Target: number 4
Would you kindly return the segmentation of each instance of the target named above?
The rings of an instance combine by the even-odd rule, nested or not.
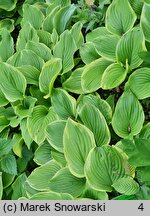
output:
[[[144,209],[143,203],[141,203],[138,208],[139,210],[143,211]]]

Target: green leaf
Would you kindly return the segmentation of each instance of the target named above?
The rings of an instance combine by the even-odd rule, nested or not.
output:
[[[51,101],[55,111],[61,119],[67,119],[69,117],[74,117],[76,114],[76,100],[64,90],[60,88],[55,88],[57,89],[53,89],[52,94]]]
[[[80,50],[80,55],[82,60],[85,64],[89,64],[93,61],[99,58],[100,58],[100,56],[97,51],[94,45],[96,45],[92,42],[89,42],[82,44],[82,47],[81,45],[79,52]]]
[[[92,31],[87,34],[86,37],[86,41],[89,42],[94,42],[94,40],[100,37],[104,37],[109,35],[113,35],[105,28],[107,27],[98,27],[96,28]]]
[[[13,56],[14,50],[14,43],[12,38],[9,32],[9,31],[4,28],[4,29],[1,30],[0,34],[1,38],[0,41],[0,48],[1,52],[0,53],[0,59],[5,62],[12,54]]]
[[[121,142],[123,145],[123,151],[127,154],[129,163],[136,168],[137,167],[150,166],[149,156],[150,148],[150,140],[144,139],[138,139],[138,138],[134,140],[121,140]]]
[[[73,4],[70,5],[65,7],[59,8],[61,9],[57,11],[54,17],[54,27],[56,30],[58,34],[60,34],[64,32],[68,25],[71,20],[73,14],[74,14],[76,8],[77,7]]]
[[[115,200],[137,200],[136,196],[134,195],[120,195],[114,198],[112,199]]]
[[[81,78],[83,71],[84,68],[82,67],[80,68],[78,68],[72,72],[70,77],[66,80],[65,81],[63,84],[63,87],[64,89],[77,94],[82,94],[84,93],[81,86]]]
[[[142,129],[139,135],[138,134],[139,138],[150,139],[150,122],[146,124]]]
[[[27,84],[32,84],[38,86],[39,84],[39,79],[40,71],[36,68],[34,66],[28,65],[24,65],[16,68],[24,75],[24,76],[26,80]]]
[[[93,133],[85,126],[79,123],[77,123],[70,119],[68,119],[66,125],[64,132],[63,140],[64,148],[64,152],[66,160],[68,163],[69,171],[70,169],[71,173],[77,177],[81,178],[85,176],[84,171],[84,167],[85,161],[87,157],[90,150],[94,147],[95,147],[95,142]]]
[[[137,199],[140,200],[150,200],[150,188],[144,185],[140,187],[140,191],[136,194]]]
[[[55,121],[51,123],[47,126],[46,132],[46,136],[47,140],[53,148],[57,150],[58,151],[63,153],[63,136],[64,130],[66,123],[67,122],[62,120],[59,120]]]
[[[11,154],[8,154],[0,160],[0,164],[2,171],[3,171],[9,174],[13,175],[17,175],[17,166],[15,156]]]
[[[5,10],[8,11],[12,11],[16,6],[17,0],[4,0],[6,1],[0,0],[0,8]]]
[[[49,32],[42,30],[37,30],[37,34],[39,38],[39,42],[44,44],[48,47],[51,48],[52,44],[51,38],[51,34]]]
[[[144,35],[146,40],[149,42],[150,42],[150,32],[149,27],[150,23],[150,19],[149,15],[150,11],[150,4],[146,3],[144,3],[142,10],[142,12],[140,20],[140,24]]]
[[[101,112],[95,107],[94,106],[89,104],[85,104],[79,113],[79,116],[86,127],[87,127],[93,132],[96,143],[97,146],[108,145],[110,141],[110,134],[109,129],[108,127],[105,119]]]
[[[61,59],[57,58],[54,58],[50,60],[44,64],[39,78],[39,87],[41,91],[47,95],[50,93],[51,96],[51,92],[55,81],[57,77],[61,71],[62,67],[62,64]]]
[[[22,150],[23,140],[21,134],[17,133],[16,132],[13,136],[13,138],[15,141],[14,145],[13,146],[13,151],[15,155],[21,158],[22,158]]]
[[[54,149],[52,149],[51,152],[52,158],[62,167],[66,167],[67,163],[65,157],[63,153],[59,152]]]
[[[146,167],[142,166],[144,167],[139,167],[137,170],[137,178],[139,182],[146,185],[150,185],[150,166],[144,166]]]
[[[13,182],[15,177],[15,175],[9,174],[5,172],[3,172],[2,177],[3,183],[3,187],[4,189],[9,187]]]
[[[52,8],[49,9],[51,9],[47,17],[44,19],[43,24],[43,30],[47,32],[52,33],[52,32],[54,28],[54,19],[56,14],[60,9],[60,5],[56,6],[55,4],[54,6],[56,7],[53,7],[53,5],[53,4],[49,6],[51,7],[52,5]]]
[[[94,40],[93,43],[95,47],[97,53],[101,56],[111,61],[115,61],[116,59],[116,49],[118,42],[120,38],[120,37],[115,35],[111,35],[107,34],[109,35],[101,36],[99,37]]]
[[[46,62],[47,61],[51,59],[52,58],[52,54],[50,48],[45,45],[46,44],[34,42],[33,41],[29,41],[28,43],[27,41],[26,48],[27,49],[32,50],[34,52]]]
[[[26,48],[25,47],[28,41],[30,41],[39,42],[39,38],[37,32],[32,26],[30,23],[28,23],[24,24],[24,25],[19,32],[19,35],[17,39],[16,48],[17,52],[22,50]]]
[[[80,111],[85,104],[90,105],[92,104],[93,105],[97,108],[99,109],[99,110],[105,118],[108,124],[110,124],[112,117],[112,111],[110,106],[107,102],[106,100],[101,99],[98,93],[95,95],[91,94],[85,95],[80,95],[80,97],[79,97],[77,102],[78,106],[77,108],[79,113]]]
[[[101,88],[101,81],[104,70],[111,64],[111,62],[103,58],[100,58],[94,61],[89,64],[86,65],[82,74],[81,79],[81,85],[84,92],[85,93],[90,93],[95,91]]]
[[[22,27],[24,24],[29,23],[36,29],[40,29],[42,25],[43,19],[44,21],[44,16],[43,14],[35,5],[23,4],[23,18],[21,22]]]
[[[80,48],[81,46],[84,42],[84,38],[81,29],[82,31],[82,26],[83,26],[81,22],[79,21],[80,22],[76,22],[72,27],[70,31],[73,38],[75,42],[77,48]]]
[[[10,122],[9,122],[5,116],[0,116],[0,132],[1,132],[6,128],[8,127]]]
[[[2,89],[0,89],[0,107],[2,107],[8,104],[9,103],[7,99],[6,99],[4,94],[3,93]]]
[[[128,69],[129,68],[125,69],[118,63],[114,63],[110,65],[109,65],[104,72],[102,78],[101,82],[103,90],[104,89],[112,89],[118,86],[125,80],[128,70]]]
[[[132,195],[137,193],[139,190],[139,186],[137,182],[132,179],[134,178],[128,177],[123,177],[125,178],[121,178],[116,181],[112,184],[112,187],[117,191],[122,194],[128,195]]]
[[[12,185],[13,192],[11,198],[13,200],[18,200],[20,197],[25,196],[26,196],[26,193],[24,188],[24,184],[27,178],[26,174],[24,172],[23,174],[19,175],[15,181]]]
[[[35,163],[39,165],[43,165],[44,164],[52,159],[51,152],[51,147],[47,141],[44,141],[36,150],[34,153],[34,157],[33,159]]]
[[[51,191],[49,192],[41,192],[33,195],[30,199],[31,200],[73,200],[73,197],[69,194],[61,193],[63,194],[59,193],[56,193]]]
[[[0,200],[2,200],[3,192],[3,187],[2,176],[2,172],[0,172]]]
[[[30,116],[33,110],[33,108],[37,100],[37,99],[30,96],[28,96],[24,97],[24,100],[23,100],[19,103],[16,105],[12,105],[13,108],[15,113],[18,117],[23,118]]]
[[[7,63],[8,63],[16,67],[19,67],[25,65],[29,65],[33,66],[39,70],[40,72],[44,63],[44,60],[40,57],[34,52],[30,50],[24,49],[19,52],[17,52],[12,56],[8,59]]]
[[[21,120],[20,125],[21,134],[24,141],[28,148],[29,149],[30,149],[32,142],[33,141],[28,132],[27,125],[27,118],[25,118]]]
[[[9,32],[12,32],[14,29],[14,20],[12,19],[7,18],[5,19],[0,20],[0,29],[6,28]]]
[[[120,62],[124,64],[125,67],[127,62],[129,65],[130,70],[134,69],[141,65],[142,61],[142,60],[139,56],[139,52],[144,51],[146,50],[144,37],[143,34],[139,28],[135,28],[123,35],[117,45],[116,53],[118,62]]]
[[[112,184],[117,180],[125,176],[124,160],[121,154],[117,151],[115,147],[107,146],[103,146],[101,147],[97,147],[92,149],[88,155],[88,156],[85,163],[85,175],[90,186],[94,189],[100,191],[106,191],[111,192],[112,190]]]
[[[135,13],[130,5],[128,1],[124,0],[114,0],[110,5],[107,10],[106,17],[106,28],[111,32],[118,35],[122,35],[123,34],[132,28],[137,18]]]
[[[89,186],[87,182],[86,181],[86,185],[85,189],[82,194],[81,197],[86,198],[92,199],[95,200],[108,200],[108,194],[106,192],[100,191],[95,190]]]
[[[124,92],[120,98],[119,99],[116,106],[114,114],[112,120],[112,125],[114,130],[117,135],[123,138],[127,138],[129,136],[133,136],[138,134],[141,130],[143,126],[145,116],[141,105],[135,96],[130,92]]]
[[[45,191],[49,190],[49,183],[51,179],[57,172],[60,168],[60,167],[57,163],[52,160],[39,167],[35,169],[34,170],[28,177],[27,181],[30,186],[35,189],[41,191]]]
[[[138,18],[140,18],[143,6],[144,3],[143,0],[129,0],[129,2],[136,14],[137,14]]]
[[[137,98],[141,100],[142,99],[149,98],[150,96],[150,69],[148,68],[140,68],[142,69],[138,69],[131,74],[133,75],[130,75],[129,79],[126,85],[127,88],[131,88],[129,89],[135,94]]]
[[[78,178],[70,173],[69,169],[67,168],[63,168],[57,172],[50,181],[49,186],[50,190],[55,191],[53,192],[66,193],[70,194],[74,197],[78,197],[82,192],[85,186],[86,179],[84,178]]]
[[[74,40],[70,32],[68,31],[70,30],[67,30],[65,31],[60,35],[60,39],[58,43],[55,46],[53,51],[55,59],[56,58],[61,58],[62,60],[63,70],[63,74],[66,73],[71,70],[74,66],[74,60],[73,56],[77,48]]]
[[[14,67],[6,63],[2,63],[2,61],[0,64],[1,72],[0,87],[2,91],[5,96],[6,99],[11,102],[15,102],[15,101],[23,99],[25,93],[26,87],[26,81],[24,76]]]
[[[32,114],[27,120],[27,123],[28,131],[31,137],[37,144],[41,144],[45,139],[46,133],[45,135],[46,129],[49,123],[57,119],[57,116],[55,112],[54,112],[52,107],[49,108],[49,109],[42,105],[40,105],[35,107],[34,108]]]

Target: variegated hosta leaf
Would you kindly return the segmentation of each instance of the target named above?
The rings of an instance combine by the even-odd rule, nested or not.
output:
[[[44,60],[40,57],[34,52],[32,50],[24,49],[22,50],[18,52],[17,52],[7,60],[7,64],[8,63],[16,67],[20,67],[24,65],[29,65],[33,66],[39,70],[41,71],[42,68],[44,64]]]
[[[30,200],[73,200],[73,198],[70,194],[62,193],[57,193],[50,191],[48,192],[43,192],[37,193],[30,197]]]
[[[143,5],[144,4],[143,0],[129,0],[129,2],[132,7],[134,11],[138,17],[139,18],[141,14]]]
[[[137,69],[132,75],[131,74],[128,81],[126,85],[126,87],[131,89],[131,91],[135,94],[138,99],[142,99],[149,98],[150,96],[150,69],[148,68],[139,68],[141,69]]]
[[[110,106],[107,102],[106,100],[101,99],[99,95],[98,94],[94,95],[93,94],[90,94],[86,95],[82,95],[79,97],[77,102],[78,106],[77,109],[79,113],[80,111],[85,104],[90,105],[92,104],[93,105],[100,110],[100,111],[105,118],[108,125],[109,124],[110,124],[112,116],[112,111]]]
[[[28,176],[27,181],[30,186],[35,189],[40,191],[44,191],[49,190],[49,182],[53,176],[57,173],[58,170],[59,172],[60,166],[54,161],[52,160],[39,167],[34,169],[34,171]]]
[[[37,32],[30,23],[28,23],[24,24],[24,25],[19,32],[19,35],[17,39],[16,48],[17,51],[21,51],[21,50],[25,49],[25,47],[28,41],[31,40],[29,41],[39,42],[39,38],[37,34]]]
[[[0,90],[0,107],[2,107],[8,104],[9,102],[6,98],[1,88]]]
[[[28,132],[27,127],[27,118],[25,118],[21,120],[20,125],[21,134],[24,141],[28,148],[29,149],[30,149],[32,141],[33,141]]]
[[[114,63],[110,65],[109,65],[104,72],[102,76],[102,82],[101,80],[102,86],[102,88],[105,89],[112,89],[118,86],[125,80],[128,70],[128,68],[126,69],[121,66],[122,65],[118,63]]]
[[[84,38],[81,30],[83,25],[82,24],[80,21],[78,22],[76,22],[72,27],[70,31],[73,38],[75,42],[77,48],[80,48],[81,46],[84,42]]]
[[[55,191],[53,192],[66,193],[70,194],[74,197],[78,197],[81,194],[85,187],[86,178],[77,178],[76,176],[72,175],[68,168],[63,168],[57,172],[50,180],[49,185],[50,190]]]
[[[64,89],[77,94],[82,94],[85,92],[82,90],[81,83],[81,76],[83,72],[84,68],[85,67],[80,67],[82,68],[78,68],[74,71],[72,71],[71,76],[63,83],[63,87]]]
[[[114,0],[110,5],[107,10],[106,17],[106,28],[111,32],[118,35],[122,35],[123,34],[132,28],[136,20],[136,15],[131,6],[127,0]]]
[[[90,150],[94,147],[95,147],[95,142],[93,133],[85,126],[70,119],[68,119],[67,122],[64,132],[63,140],[64,150],[65,157],[68,164],[69,169],[73,175],[77,176],[77,177],[81,178],[85,176],[84,171],[84,167],[85,161],[87,157]]]
[[[36,150],[34,153],[34,159],[33,157],[34,162],[38,165],[43,165],[45,164],[51,160],[52,160],[51,149],[52,149],[48,142],[46,141],[44,141]]]
[[[49,32],[42,30],[37,30],[36,32],[39,38],[39,42],[44,44],[48,47],[51,48],[52,47],[51,34]]]
[[[0,3],[0,9],[2,9],[8,11],[12,11],[16,6],[17,0],[10,0],[12,1],[8,0],[3,1],[1,0]]]
[[[116,53],[118,62],[120,62],[124,64],[125,67],[126,63],[130,64],[129,65],[129,69],[131,70],[136,68],[141,65],[142,61],[143,62],[141,58],[139,56],[139,52],[146,50],[144,37],[143,34],[139,28],[135,28],[123,35],[117,45]]]
[[[52,104],[52,105],[54,108],[54,109],[60,118],[65,119],[67,119],[69,117],[74,117],[76,114],[76,100],[64,90],[60,88],[55,88],[57,89],[53,89],[52,94],[51,100]]]
[[[128,177],[125,177],[121,178],[116,181],[112,184],[112,187],[118,192],[122,194],[128,195],[132,195],[137,193],[139,190],[139,186],[137,182],[132,179],[134,178]]]
[[[68,30],[64,31],[60,36],[60,40],[59,41],[55,46],[53,51],[54,55],[54,57],[59,58],[63,59],[62,60],[63,70],[63,74],[71,70],[74,66],[74,61],[73,56],[77,48],[74,40],[70,32],[68,31],[70,30]]]
[[[48,108],[42,105],[40,105],[35,107],[34,108],[32,114],[30,117],[28,117],[27,123],[28,131],[31,137],[37,144],[41,144],[45,139],[46,134],[46,129],[49,123],[57,119],[58,118],[55,112],[54,112],[52,107]]]
[[[111,35],[107,34],[109,35],[101,36],[99,37],[94,40],[93,43],[95,47],[98,54],[103,57],[111,61],[115,61],[116,59],[116,47],[118,42],[120,38],[119,36],[115,35]]]
[[[127,138],[129,136],[133,136],[138,134],[141,130],[143,126],[145,116],[141,105],[137,99],[132,93],[133,92],[124,92],[117,102],[114,114],[112,120],[112,124],[113,128],[117,135],[123,138]]]
[[[52,158],[62,167],[66,167],[67,163],[65,157],[63,153],[59,152],[54,149],[52,149],[51,152]]]
[[[64,32],[68,24],[71,20],[73,14],[74,14],[76,8],[77,7],[73,4],[70,5],[65,7],[63,7],[59,10],[58,11],[55,15],[54,17],[54,21],[53,23],[54,27],[56,30],[58,34],[60,34]]]
[[[29,41],[28,43],[27,41],[26,48],[27,49],[32,50],[34,52],[46,62],[52,58],[52,54],[50,48],[45,45],[46,44],[34,42],[33,41]]]
[[[13,32],[14,28],[14,20],[12,19],[7,18],[0,20],[0,27],[1,29],[6,28],[9,32]]]
[[[23,18],[21,22],[22,27],[25,23],[29,23],[36,29],[40,29],[42,25],[43,19],[44,21],[44,16],[42,12],[34,5],[24,4],[23,7]]]
[[[144,3],[142,10],[141,18],[140,21],[141,27],[143,31],[143,33],[145,37],[145,38],[149,43],[150,41],[150,15],[149,17],[150,9],[150,4],[146,3]]]
[[[0,36],[1,36],[0,43],[0,59],[5,62],[12,54],[13,56],[14,50],[14,43],[12,38],[9,32],[9,31],[4,28],[5,29],[1,29]]]
[[[79,113],[79,116],[86,127],[87,127],[93,132],[96,143],[97,146],[108,145],[110,141],[110,134],[109,129],[108,127],[105,119],[101,112],[95,107],[93,105],[87,104],[89,105],[84,105]]]
[[[117,180],[125,176],[124,160],[121,154],[117,151],[115,147],[107,146],[103,146],[101,147],[97,147],[92,149],[88,155],[87,160],[86,158],[85,166],[84,171],[85,169],[85,175],[90,186],[94,189],[100,191],[106,191],[111,192],[113,188],[112,189],[112,184]]]
[[[43,27],[42,29],[47,32],[52,33],[52,32],[54,28],[54,19],[56,14],[59,10],[60,9],[60,5],[51,4],[47,9],[47,13],[49,9],[50,9],[50,10],[43,22]]]
[[[83,71],[81,78],[81,85],[84,92],[85,93],[90,93],[95,91],[101,88],[101,81],[104,70],[113,62],[111,62],[103,58],[100,58],[94,61],[89,64],[86,65]]]
[[[39,78],[40,72],[36,67],[29,65],[24,65],[16,68],[23,74],[26,79],[27,84],[32,84],[38,86],[39,84]]]
[[[56,120],[58,121],[51,122],[47,127],[46,132],[46,136],[47,140],[53,148],[57,150],[58,151],[63,153],[63,136],[64,130],[66,123],[66,121],[60,120]]]
[[[26,80],[24,76],[14,67],[6,63],[2,63],[1,61],[0,66],[0,86],[1,90],[3,93],[5,97],[8,101],[13,102],[18,100],[22,100],[25,94],[26,86]]]
[[[92,42],[96,39],[100,37],[104,37],[110,35],[112,35],[107,29],[106,27],[97,27],[97,28],[90,32],[86,35],[86,41],[88,42]]]
[[[39,77],[39,86],[40,90],[48,96],[49,96],[49,93],[51,96],[51,90],[52,92],[53,85],[56,79],[62,68],[62,63],[61,59],[58,58],[54,58],[50,60],[43,65],[41,73]]]
[[[82,60],[85,64],[89,64],[93,61],[99,58],[100,58],[100,56],[96,50],[95,45],[94,47],[94,43],[90,42],[88,42],[84,44],[83,43],[80,49],[80,55]]]

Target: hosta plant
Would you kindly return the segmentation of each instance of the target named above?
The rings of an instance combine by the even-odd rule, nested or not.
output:
[[[52,0],[40,0],[8,1],[0,1],[0,9],[5,16],[0,17],[0,195],[0,199],[39,200],[79,200],[83,199],[104,200],[123,200],[150,199],[150,57],[150,1],[133,0],[110,0],[88,1]],[[91,16],[87,15],[92,11]]]

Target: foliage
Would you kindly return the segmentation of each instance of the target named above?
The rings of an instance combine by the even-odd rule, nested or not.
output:
[[[0,118],[0,199],[27,199],[34,200],[38,199],[61,200],[83,199],[120,200],[150,199],[150,62],[150,20],[149,16],[150,5],[147,1],[115,0],[84,1],[56,0],[17,0],[0,1]]]

